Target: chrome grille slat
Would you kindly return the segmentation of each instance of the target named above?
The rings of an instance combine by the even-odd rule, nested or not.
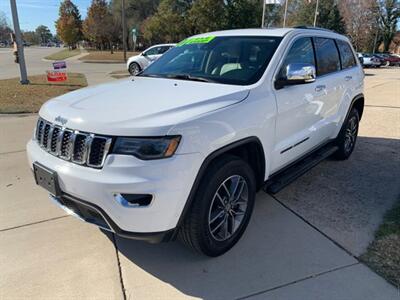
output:
[[[62,159],[81,165],[83,165],[94,168],[101,168],[104,163],[112,141],[112,138],[73,130],[56,125],[39,118],[36,129],[35,138],[37,142],[44,150],[53,155]]]

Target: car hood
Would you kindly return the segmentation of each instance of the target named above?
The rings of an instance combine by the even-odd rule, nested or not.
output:
[[[142,77],[131,78],[91,87],[84,88],[55,98],[45,103],[39,112],[40,116],[49,121],[73,129],[95,133],[110,135],[130,136],[163,135],[167,134],[170,128],[175,125],[244,100],[248,96],[249,90],[246,86],[239,86],[171,79]]]

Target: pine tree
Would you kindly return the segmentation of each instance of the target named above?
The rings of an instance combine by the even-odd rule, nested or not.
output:
[[[59,36],[61,40],[71,48],[76,48],[76,44],[82,37],[82,23],[80,14],[77,6],[73,4],[71,0],[65,0],[60,4],[59,13],[59,18],[56,22],[57,35]]]

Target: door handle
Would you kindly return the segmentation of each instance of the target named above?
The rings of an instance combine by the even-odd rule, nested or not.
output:
[[[345,76],[345,80],[348,81],[352,79],[352,76]]]
[[[324,85],[318,85],[317,87],[316,85],[315,91],[318,92],[319,92],[326,89],[326,86]]]

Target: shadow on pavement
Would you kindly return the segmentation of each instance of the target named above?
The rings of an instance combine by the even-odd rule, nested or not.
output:
[[[243,238],[233,249],[223,256],[213,259],[195,254],[179,243],[172,243],[153,245],[117,237],[116,242],[120,255],[122,275],[127,293],[132,293],[138,296],[162,295],[166,298],[178,296],[177,292],[206,299],[237,298],[261,291],[357,262],[355,259],[280,204],[270,196],[261,191],[258,195],[252,219]],[[353,253],[368,245],[384,213],[396,199],[400,191],[400,140],[359,137],[355,152],[348,161],[326,160],[277,194],[276,198]],[[159,282],[161,290],[151,291],[154,281]]]

